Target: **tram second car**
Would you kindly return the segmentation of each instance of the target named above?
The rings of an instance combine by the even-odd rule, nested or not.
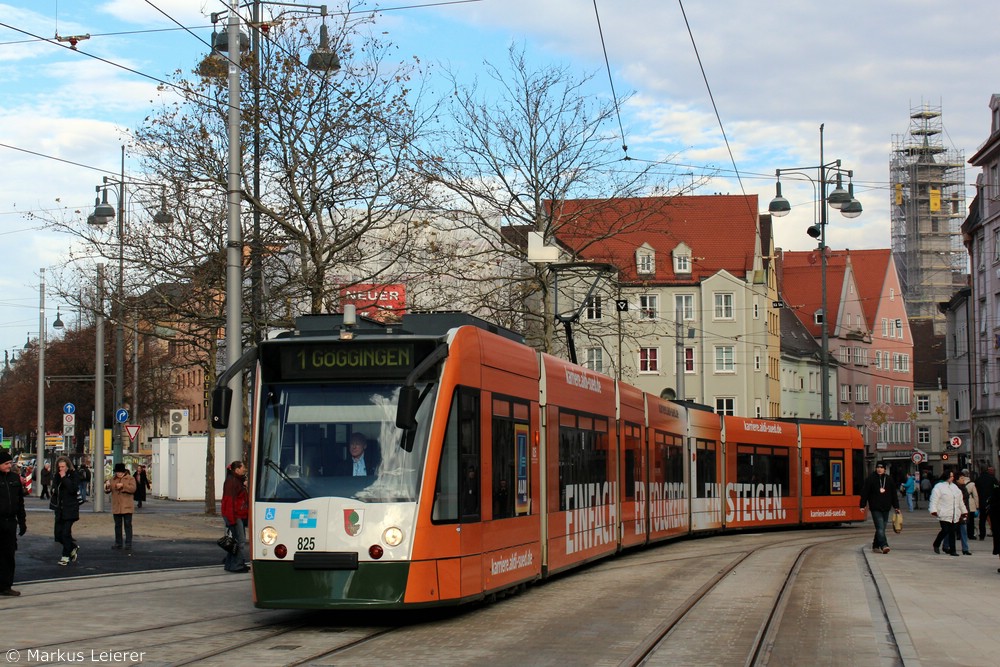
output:
[[[300,318],[296,330],[263,342],[248,359],[256,359],[251,470],[251,535],[255,605],[267,608],[398,608],[459,604],[481,599],[615,553],[695,533],[863,520],[858,505],[864,450],[860,432],[842,423],[779,421],[719,416],[703,406],[665,401],[629,385],[528,348],[518,337],[468,315],[406,315],[392,328],[372,322],[349,329],[337,315]],[[220,394],[213,420],[224,428],[226,398]]]

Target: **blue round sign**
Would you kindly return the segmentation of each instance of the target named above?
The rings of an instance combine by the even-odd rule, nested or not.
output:
[[[128,421],[129,414],[126,409],[118,409],[115,413],[115,419],[117,423],[124,423]]]
[[[66,403],[63,407],[64,414],[70,415],[75,413],[75,405],[72,403]]]

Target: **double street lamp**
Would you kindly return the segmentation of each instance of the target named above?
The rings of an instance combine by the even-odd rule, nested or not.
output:
[[[776,196],[770,203],[768,209],[770,214],[776,217],[783,217],[791,211],[789,200],[782,196],[780,178],[782,174],[795,173],[804,177],[812,183],[814,188],[819,188],[818,221],[807,229],[807,234],[819,242],[818,249],[821,260],[821,380],[822,419],[827,420],[831,419],[829,387],[829,325],[827,315],[827,248],[825,240],[826,227],[828,220],[828,205],[848,218],[856,218],[862,214],[862,205],[854,198],[852,178],[853,170],[842,169],[840,159],[825,163],[823,137],[824,125],[820,124],[820,164],[815,166],[789,168],[776,170]],[[803,170],[818,170],[818,181],[812,178]],[[845,174],[849,180],[848,190],[842,188],[842,178]],[[828,185],[835,185],[835,189],[827,193]]]
[[[120,180],[116,182],[104,177],[103,184],[95,187],[102,193],[100,201],[96,203],[94,212],[87,218],[88,224],[99,227],[107,225],[117,217],[118,225],[118,272],[115,298],[113,302],[112,317],[115,323],[115,363],[114,408],[116,412],[124,407],[124,257],[124,235],[126,200],[126,186],[130,184],[125,179],[125,145],[121,149],[121,167]],[[112,454],[114,463],[121,463],[123,451],[121,423],[115,418],[112,428]],[[154,217],[154,222],[164,225],[171,223],[172,217],[165,209],[165,196],[161,196],[161,207]],[[108,202],[108,190],[116,191],[118,204],[117,211]],[[94,392],[103,393],[103,386],[97,382]],[[98,351],[103,351],[103,338],[97,340]],[[95,432],[96,437],[103,442],[103,430],[99,433]]]
[[[241,48],[246,42],[239,25],[239,0],[232,0],[225,31],[213,35],[212,54],[204,61],[200,70],[204,76],[221,72],[220,61],[228,65],[228,92],[229,98],[227,122],[228,146],[228,166],[227,183],[228,197],[226,271],[226,365],[229,369],[238,363],[242,355],[242,291],[243,246],[241,221],[242,163],[240,128],[242,115],[241,102]],[[255,198],[254,215],[254,239],[251,248],[253,317],[257,317],[256,309],[260,307],[261,278],[260,271],[260,224],[259,201],[260,196],[259,113],[255,113],[254,130],[253,194]],[[242,373],[235,373],[227,386],[236,398],[232,403],[229,422],[235,426],[226,429],[226,461],[243,460],[243,418]],[[318,10],[323,19],[319,46],[309,59],[307,67],[316,72],[334,73],[340,70],[340,60],[329,47],[329,39],[325,23],[327,5],[301,5],[294,3],[269,1],[265,4],[293,7],[297,11]],[[252,26],[256,42],[263,25],[260,21],[261,0],[253,0],[252,5]],[[259,49],[254,60],[254,81],[255,103],[259,111]],[[212,14],[213,24],[222,15]]]

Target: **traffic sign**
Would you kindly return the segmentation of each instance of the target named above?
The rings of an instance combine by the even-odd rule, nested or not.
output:
[[[954,449],[960,448],[962,444],[962,439],[958,436],[953,436],[949,442],[949,446]]]
[[[64,425],[75,425],[75,414],[66,413],[68,414],[64,414],[63,421]]]
[[[140,429],[140,425],[134,424],[126,424],[124,427],[130,441],[135,441],[137,436]]]
[[[66,403],[63,407],[64,414],[69,415],[73,415],[75,412],[75,405],[72,403]]]
[[[115,422],[122,424],[128,420],[129,414],[127,410],[122,408],[123,409],[118,409],[115,413]]]
[[[917,464],[921,463],[923,459],[922,455],[918,452],[914,452],[911,456],[911,459],[913,463]]]

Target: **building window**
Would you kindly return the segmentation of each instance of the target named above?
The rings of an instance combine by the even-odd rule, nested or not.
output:
[[[910,405],[910,391],[909,387],[903,386],[893,387],[893,393],[894,403],[897,405]]]
[[[653,254],[648,251],[637,251],[636,255],[637,269],[637,273],[649,275],[655,273],[655,259]]]
[[[735,397],[716,397],[716,413],[721,415],[730,416],[735,416]]]
[[[882,366],[882,355],[881,351],[876,351],[875,354],[875,367],[880,369]]]
[[[694,373],[694,366],[695,352],[693,347],[685,347],[684,352],[684,373]]]
[[[691,259],[690,255],[674,255],[674,269],[675,273],[691,273]]]
[[[735,373],[735,360],[734,358],[735,350],[734,346],[715,346],[715,373]]]
[[[690,294],[679,294],[675,296],[675,314],[680,316],[684,320],[694,320],[694,308],[693,306],[694,296]]]
[[[883,386],[877,383],[876,388],[876,402],[881,403],[883,402]]]
[[[640,348],[639,353],[639,369],[640,373],[659,373],[658,352],[658,348]]]
[[[597,320],[602,319],[602,297],[599,295],[593,295],[587,299],[587,320]]]
[[[658,295],[650,294],[639,295],[640,319],[647,320],[654,320],[658,319]]]
[[[925,426],[919,426],[917,430],[917,440],[918,444],[925,445],[930,445],[931,439],[930,428]]]
[[[760,317],[760,306],[758,301],[756,297],[754,297],[752,308],[753,315],[753,319],[758,320]]]
[[[894,288],[890,288],[889,293],[890,297],[890,301],[894,301],[895,299],[895,290]]]
[[[714,315],[715,319],[734,319],[734,310],[733,303],[734,297],[733,293],[714,293]]]
[[[920,413],[930,413],[930,399],[929,395],[917,395],[916,399],[917,411]]]
[[[591,347],[586,349],[586,367],[591,370],[599,373],[603,372],[603,349],[599,347]]]
[[[869,403],[869,386],[865,384],[856,384],[855,387],[855,403]]]
[[[758,348],[754,348],[754,371],[761,371],[761,365],[762,361],[761,356],[761,350]]]
[[[851,402],[851,386],[848,384],[840,384],[840,402]]]

